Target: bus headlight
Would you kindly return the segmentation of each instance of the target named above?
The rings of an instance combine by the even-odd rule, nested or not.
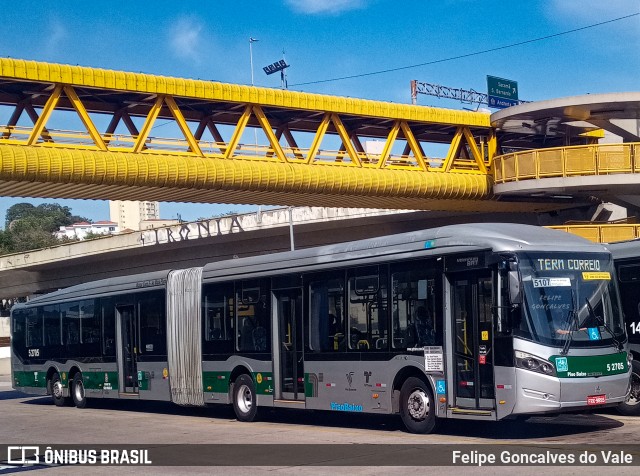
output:
[[[632,368],[632,363],[634,359],[633,356],[633,355],[630,351],[628,352],[627,353],[627,359],[628,367],[631,368]]]
[[[550,376],[556,376],[556,371],[555,366],[550,362],[539,357],[520,351],[515,351],[516,363],[516,367]]]

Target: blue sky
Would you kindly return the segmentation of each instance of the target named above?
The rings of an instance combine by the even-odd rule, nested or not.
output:
[[[83,1],[47,2],[23,0],[18,8],[0,9],[0,22],[3,26],[0,56],[250,85],[249,37],[260,40],[253,44],[255,85],[280,88],[279,74],[266,76],[261,68],[282,58],[283,49],[288,63],[288,83],[293,90],[404,103],[410,103],[410,79],[485,92],[487,74],[517,80],[520,99],[539,100],[576,95],[640,90],[640,16],[496,51],[449,61],[441,60],[536,39],[640,12],[639,0],[538,0],[505,2],[489,0],[266,0],[259,2],[217,0],[209,2],[157,0],[153,2],[109,1]],[[186,221],[234,210],[249,211],[256,207],[229,205],[161,204],[162,218],[175,218],[178,212]],[[96,220],[109,219],[107,202],[64,200],[74,213]],[[421,95],[418,104],[459,109],[469,105]],[[0,225],[9,206],[19,202],[43,203],[53,201],[0,198]],[[398,68],[402,70],[335,81],[326,80]],[[7,112],[1,112],[0,123],[7,123]],[[411,69],[404,67],[440,61]]]

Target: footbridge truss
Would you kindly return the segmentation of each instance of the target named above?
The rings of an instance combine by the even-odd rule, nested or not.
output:
[[[3,196],[255,204],[393,208],[445,210],[528,211],[555,209],[564,205],[521,198],[502,200],[493,195],[492,162],[497,150],[496,136],[488,113],[451,110],[186,79],[2,58],[0,62],[0,188]]]

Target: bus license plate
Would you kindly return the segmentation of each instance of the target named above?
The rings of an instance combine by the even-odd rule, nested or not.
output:
[[[596,405],[605,404],[606,402],[606,395],[593,395],[587,397],[587,404],[590,405]]]

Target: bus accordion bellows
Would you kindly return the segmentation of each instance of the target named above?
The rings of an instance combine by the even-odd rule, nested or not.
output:
[[[439,419],[456,418],[493,421],[520,416],[599,408],[621,404],[628,395],[631,361],[611,255],[606,248],[566,233],[532,226],[505,224],[456,225],[315,248],[216,262],[201,267],[112,278],[62,289],[12,308],[12,376],[14,389],[33,394],[50,395],[57,406],[71,403],[84,408],[89,397],[171,401],[188,407],[231,403],[239,421],[254,421],[259,407],[283,407],[341,412],[399,414],[409,432],[431,433]]]

